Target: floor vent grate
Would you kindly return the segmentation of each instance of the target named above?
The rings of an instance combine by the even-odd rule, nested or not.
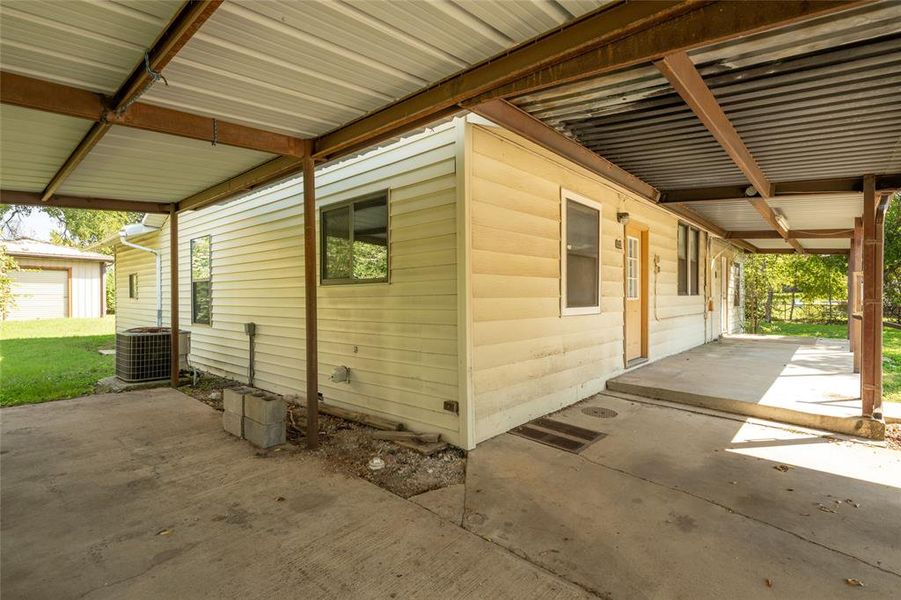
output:
[[[607,436],[607,434],[544,417],[542,417],[513,429],[510,433],[562,450],[577,454],[593,443]]]

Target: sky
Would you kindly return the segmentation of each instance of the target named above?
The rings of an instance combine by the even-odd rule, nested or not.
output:
[[[33,211],[32,214],[22,220],[19,229],[19,237],[25,237],[45,241],[49,241],[51,232],[60,229],[56,221],[43,212],[39,211]]]

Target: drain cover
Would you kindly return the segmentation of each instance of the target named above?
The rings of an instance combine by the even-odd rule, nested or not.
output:
[[[616,417],[618,413],[614,410],[602,407],[587,407],[582,409],[582,413],[588,416],[599,418],[611,418]]]
[[[603,438],[606,434],[544,417],[537,419],[513,429],[510,433],[550,446],[573,453],[579,453],[590,444]]]

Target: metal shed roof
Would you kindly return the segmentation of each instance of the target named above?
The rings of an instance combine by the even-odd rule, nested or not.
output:
[[[892,1],[782,2],[765,5],[691,2],[624,2],[613,0],[537,0],[526,2],[469,0],[418,2],[395,0],[293,1],[207,0],[123,0],[119,2],[9,0],[0,13],[0,66],[3,72],[2,190],[22,195],[38,192],[41,200],[97,196],[193,208],[299,171],[301,156],[331,160],[492,99],[503,98],[592,151],[601,173],[614,173],[618,166],[639,179],[643,191],[748,184],[747,177],[652,62],[675,52],[686,53],[768,178],[775,182],[900,172],[901,4]],[[744,203],[726,198],[717,205],[691,206],[720,228],[765,228],[768,223]],[[856,208],[826,196],[806,202],[817,207],[828,201],[831,209],[799,212],[802,202],[784,206],[787,218],[819,227],[845,221]]]

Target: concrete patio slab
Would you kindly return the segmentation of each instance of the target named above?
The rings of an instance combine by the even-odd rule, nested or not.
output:
[[[465,489],[465,484],[457,484],[424,493],[408,498],[413,502],[433,512],[457,525],[461,525],[464,511]]]
[[[876,439],[884,439],[884,426],[881,422],[860,418],[859,375],[853,373],[853,359],[846,340],[773,336],[735,335],[697,347],[627,372],[606,382],[609,390],[715,409],[755,417]],[[898,408],[887,404],[886,411],[893,411]]]
[[[3,409],[0,413],[2,424],[2,512],[0,516],[0,582],[4,597],[37,599],[162,598],[498,598],[589,598],[589,593],[413,504],[359,479],[352,479],[327,471],[317,459],[288,451],[262,453],[222,431],[220,413],[176,391],[156,389]]]
[[[872,442],[854,441],[729,417],[725,418],[600,394],[557,414],[553,418],[609,434],[576,456],[507,433],[482,444],[468,458],[464,526],[593,591],[614,598],[787,598],[893,597],[901,585],[901,525],[892,515],[901,514],[901,455]],[[582,410],[600,406],[617,412],[614,418],[596,418]],[[860,579],[866,587],[850,587],[845,579]]]

